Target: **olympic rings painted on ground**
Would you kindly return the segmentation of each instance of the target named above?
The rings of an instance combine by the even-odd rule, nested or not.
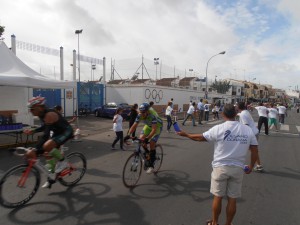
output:
[[[145,98],[149,100],[151,99],[155,101],[155,103],[159,103],[163,98],[163,91],[161,90],[152,89],[152,92],[150,89],[146,89],[145,92]]]

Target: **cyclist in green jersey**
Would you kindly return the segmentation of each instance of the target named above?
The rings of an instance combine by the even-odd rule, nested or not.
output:
[[[148,168],[146,172],[146,173],[151,174],[154,168],[154,164],[156,157],[156,144],[158,140],[162,130],[163,124],[162,120],[157,114],[155,111],[150,109],[150,105],[147,103],[142,103],[139,108],[139,113],[135,121],[135,122],[130,129],[127,136],[125,137],[125,141],[129,139],[131,134],[135,131],[140,121],[143,121],[145,125],[143,128],[142,133],[141,131],[140,139],[144,140],[144,146],[147,155],[149,152],[150,158],[149,162],[145,162],[145,166],[149,167]],[[150,150],[151,151],[147,150],[147,145],[148,141],[150,144]]]

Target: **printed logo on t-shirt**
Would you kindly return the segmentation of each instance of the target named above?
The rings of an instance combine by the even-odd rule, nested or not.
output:
[[[240,142],[240,144],[247,144],[248,139],[248,135],[235,135],[231,134],[231,131],[230,130],[226,130],[224,134],[224,141]]]
[[[231,131],[230,130],[226,130],[224,134],[224,140],[230,135]]]

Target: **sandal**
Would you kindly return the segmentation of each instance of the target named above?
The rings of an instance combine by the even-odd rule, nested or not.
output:
[[[206,223],[208,225],[213,225],[213,220],[207,220]],[[218,225],[219,225],[219,224],[218,223]]]

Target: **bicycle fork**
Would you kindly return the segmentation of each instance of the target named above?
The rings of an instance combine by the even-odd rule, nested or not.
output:
[[[22,174],[18,182],[18,187],[24,187],[26,181],[31,170],[31,169],[36,162],[38,160],[34,159],[32,160],[30,160],[29,163],[28,167],[26,169]]]

